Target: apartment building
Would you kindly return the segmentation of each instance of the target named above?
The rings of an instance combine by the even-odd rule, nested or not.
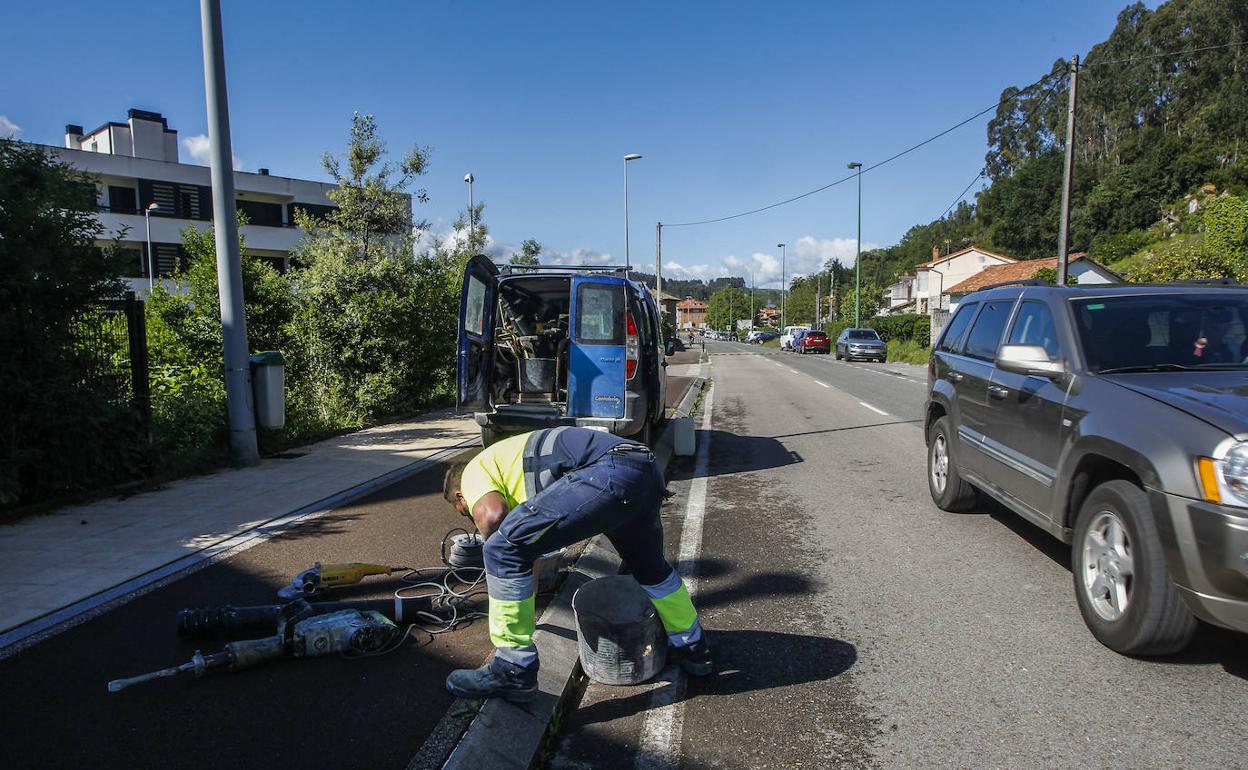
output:
[[[133,255],[125,277],[136,290],[146,289],[150,272],[159,277],[168,276],[185,258],[179,231],[189,226],[204,229],[211,227],[213,208],[209,167],[179,162],[179,137],[162,114],[131,108],[126,122],[109,122],[87,133],[78,125],[66,125],[63,148],[47,148],[67,164],[97,177],[96,189],[104,240],[120,235],[122,246]],[[282,272],[289,268],[290,254],[303,234],[294,221],[298,208],[314,216],[323,216],[335,208],[327,194],[336,186],[321,182],[272,175],[263,167],[255,172],[234,171],[237,209],[246,214],[249,224],[242,229],[248,255],[268,260]],[[151,254],[148,255],[145,213],[150,207]]]

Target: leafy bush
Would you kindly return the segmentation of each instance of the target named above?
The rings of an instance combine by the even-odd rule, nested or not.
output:
[[[884,342],[899,341],[916,341],[922,344],[926,345],[930,338],[930,317],[922,314],[905,314],[903,315],[875,317],[869,320],[866,325],[874,328]]]
[[[1135,282],[1160,283],[1173,281],[1226,278],[1233,277],[1243,281],[1248,279],[1243,269],[1239,268],[1227,257],[1209,253],[1204,247],[1201,239],[1176,239],[1150,250],[1137,261],[1126,277]]]
[[[134,415],[118,382],[116,366],[125,362],[124,349],[118,349],[115,337],[99,333],[107,321],[96,310],[103,299],[121,296],[122,254],[114,247],[100,249],[94,244],[102,233],[97,219],[93,179],[58,162],[35,145],[0,138],[0,299],[0,336],[6,351],[0,358],[0,401],[4,406],[4,430],[0,432],[0,507],[9,507],[90,488],[141,473],[145,464]],[[109,386],[96,388],[83,385],[94,380]]]
[[[927,365],[931,355],[931,347],[914,340],[905,340],[893,339],[888,341],[888,357],[890,361],[920,365]]]

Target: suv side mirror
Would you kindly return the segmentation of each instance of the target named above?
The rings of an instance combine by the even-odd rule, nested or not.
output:
[[[1067,374],[1064,362],[1051,360],[1044,347],[1037,345],[1005,345],[1000,348],[994,364],[1000,369],[1024,375],[1058,378]]]

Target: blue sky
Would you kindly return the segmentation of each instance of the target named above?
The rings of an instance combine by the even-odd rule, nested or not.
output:
[[[421,181],[432,199],[416,211],[442,234],[467,202],[463,174],[470,170],[498,251],[535,237],[555,259],[624,262],[623,154],[644,155],[629,166],[632,262],[653,269],[655,224],[701,220],[757,208],[844,177],[846,161],[876,162],[993,104],[1005,86],[1027,84],[1046,73],[1055,59],[1085,51],[1108,35],[1125,0],[854,2],[248,2],[223,0],[234,151],[245,169],[268,168],[278,175],[324,179],[320,155],[343,149],[352,112],[373,113],[395,154],[416,143],[433,147],[431,170]],[[184,140],[206,132],[198,4],[189,0],[113,6],[69,0],[49,4],[8,0],[0,11],[0,125],[29,141],[60,145],[66,122],[92,128],[137,107],[162,112]],[[753,266],[759,285],[779,285],[778,242],[788,242],[788,273],[806,273],[825,257],[854,257],[856,189],[847,183],[784,207],[715,225],[663,229],[665,274],[675,277],[745,276]],[[909,227],[938,217],[982,167],[987,116],[895,163],[863,176],[862,238],[865,246],[894,244]],[[184,145],[182,161],[195,162]]]

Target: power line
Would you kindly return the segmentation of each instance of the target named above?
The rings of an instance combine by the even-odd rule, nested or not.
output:
[[[1020,95],[1035,88],[1054,76],[1050,73],[1012,96],[1001,100],[948,128],[918,143],[883,160],[861,169],[861,173],[866,173],[892,162],[940,138],[1015,99]],[[663,223],[664,228],[703,225],[717,223],[755,214],[782,206],[824,191],[855,178],[857,173],[843,177],[820,187],[784,200],[751,210],[712,219],[677,223]]]
[[[1248,46],[1248,41],[1241,41],[1231,43],[1200,47],[1190,49],[1111,60],[1089,62],[1085,62],[1081,68],[1090,68],[1114,64],[1127,63],[1161,58],[1178,57],[1200,52],[1230,48]]]
[[[981,168],[975,178],[970,182],[944,211],[937,220],[943,219],[963,198],[973,185],[986,175],[986,168]]]
[[[1056,92],[1055,84],[1051,84],[1045,91],[1044,95],[1041,99],[1034,103],[1023,121],[1024,124],[1030,124],[1033,118],[1039,110],[1046,106],[1049,100]],[[976,176],[951,203],[937,219],[943,219],[963,198],[973,185],[987,174],[987,166],[981,168]]]

